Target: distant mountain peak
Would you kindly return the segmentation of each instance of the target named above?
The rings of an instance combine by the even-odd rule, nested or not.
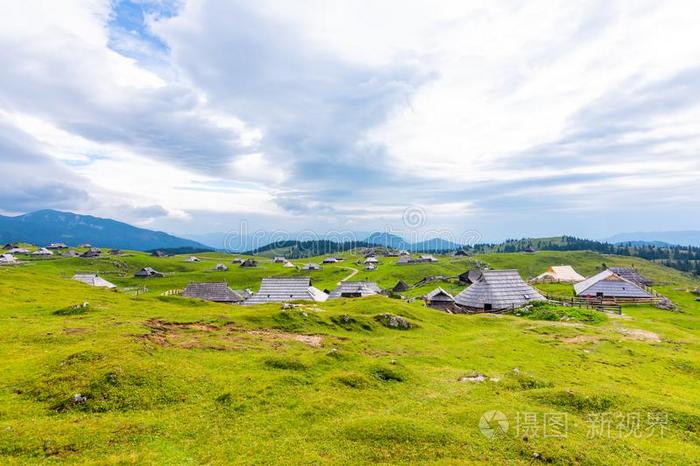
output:
[[[44,209],[13,217],[0,216],[0,243],[21,241],[40,245],[44,245],[54,242],[62,242],[74,247],[83,243],[89,243],[99,247],[107,247],[121,249],[146,250],[161,248],[173,248],[190,247],[200,249],[210,249],[195,241],[181,238],[162,232],[140,228],[115,220],[48,209]]]

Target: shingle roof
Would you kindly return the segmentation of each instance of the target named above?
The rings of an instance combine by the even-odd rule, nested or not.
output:
[[[244,303],[245,305],[260,304],[274,302],[281,302],[297,300],[325,301],[329,296],[311,285],[311,279],[308,277],[296,277],[294,278],[263,278],[261,284],[260,290]]]
[[[189,283],[181,295],[190,298],[195,298],[215,302],[242,302],[246,298],[241,294],[229,288],[227,282],[201,282],[199,283]]]
[[[646,286],[651,285],[652,281],[647,278],[643,276],[633,268],[621,267],[612,267],[608,269],[617,275],[623,278],[639,285]]]
[[[115,288],[117,286],[100,277],[96,274],[75,274],[71,279],[96,287],[103,287],[111,289]]]
[[[16,263],[17,261],[15,257],[11,254],[7,253],[9,254],[4,254],[0,255],[0,263],[10,264],[11,263]]]
[[[652,298],[651,294],[640,287],[636,284],[615,273],[611,270],[605,270],[573,286],[577,296],[597,296],[602,293],[602,297],[629,298]]]
[[[363,297],[372,295],[376,295],[382,292],[381,288],[374,282],[358,281],[348,281],[346,282],[341,282],[339,286],[330,293],[329,298],[352,297]]]
[[[517,270],[491,270],[482,272],[481,278],[475,283],[469,286],[455,297],[455,302],[462,306],[479,309],[484,309],[486,305],[490,305],[493,310],[499,310],[521,306],[533,300],[546,300],[541,294],[522,280]]]
[[[439,287],[429,293],[425,296],[425,300],[429,303],[433,302],[440,303],[451,303],[455,302],[455,298],[449,293]]]
[[[162,276],[163,275],[159,272],[150,267],[145,267],[135,273],[135,276],[142,277],[158,276]]]
[[[403,280],[399,280],[395,286],[393,287],[392,291],[397,292],[406,291],[410,288],[409,287]]]

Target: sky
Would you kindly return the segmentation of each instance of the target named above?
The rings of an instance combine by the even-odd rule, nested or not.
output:
[[[293,1],[180,0],[27,0],[0,2],[0,214],[13,215],[48,208],[101,216],[178,234],[238,231],[378,231],[491,241],[508,238],[568,234],[600,239],[624,231],[700,229],[700,10],[693,1],[539,1],[297,0]]]

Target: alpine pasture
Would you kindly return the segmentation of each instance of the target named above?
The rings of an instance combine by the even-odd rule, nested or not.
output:
[[[301,270],[304,263],[322,263],[323,257],[294,260],[296,269],[258,257],[258,267],[243,267],[230,263],[235,256],[221,253],[196,254],[200,261],[186,262],[191,254],[159,258],[127,250],[124,254],[96,258],[22,257],[20,265],[0,266],[0,464],[66,463],[85,464],[352,464],[356,463],[501,464],[697,464],[700,453],[700,303],[691,291],[700,287],[698,279],[642,259],[581,252],[498,253],[461,257],[439,255],[436,263],[396,265],[397,257],[379,257],[378,270],[366,272],[359,253],[341,254],[346,260],[311,271]],[[595,274],[603,266],[632,266],[655,281],[654,289],[677,304],[675,312],[648,305],[623,305],[623,316],[547,303],[504,314],[450,314],[426,307],[420,297],[439,286],[455,295],[465,288],[453,278],[478,264],[495,269],[515,268],[526,281],[553,265],[570,264],[585,277]],[[233,290],[257,290],[263,277],[311,277],[314,287],[331,290],[356,270],[353,280],[370,280],[389,290],[401,279],[411,286],[430,276],[446,277],[401,293],[403,297],[374,296],[365,298],[246,306],[213,303],[177,296],[191,282],[226,281]],[[116,291],[93,287],[70,279],[75,273],[95,273],[118,286]],[[509,425],[495,433],[479,427],[485,412],[503,412]],[[571,284],[534,285],[549,295],[572,297]],[[565,420],[565,431],[544,433],[546,415]],[[165,275],[157,278],[136,278],[133,273],[148,266]],[[387,316],[401,317],[409,328],[387,326]],[[215,271],[216,264],[227,264],[228,271]]]

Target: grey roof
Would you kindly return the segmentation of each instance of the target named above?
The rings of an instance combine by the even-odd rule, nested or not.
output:
[[[409,287],[403,280],[399,280],[396,285],[392,288],[392,291],[397,292],[406,291],[410,288]]]
[[[228,267],[226,265],[222,264],[217,264],[215,268],[215,270],[220,271],[227,271],[228,269]]]
[[[47,249],[42,247],[35,251],[30,254],[34,255],[53,255],[53,252]]]
[[[455,297],[455,301],[458,305],[478,309],[483,309],[489,304],[493,310],[500,310],[522,306],[530,301],[546,299],[539,292],[523,281],[517,270],[491,270],[482,272],[481,278],[475,283],[469,286]]]
[[[0,255],[0,263],[16,263],[17,261],[15,257],[11,254],[7,253],[8,254],[4,254]]]
[[[634,283],[615,273],[611,270],[605,270],[574,285],[574,288],[577,296],[586,296],[597,297],[602,293],[602,297],[627,298],[651,298],[652,294],[646,291]]]
[[[468,284],[472,284],[477,282],[482,276],[482,271],[478,269],[473,269],[459,275],[458,277],[460,282]]]
[[[333,298],[348,297],[362,297],[380,294],[382,290],[375,282],[359,281],[349,281],[345,282],[341,282],[340,285],[329,294],[329,299]]]
[[[144,267],[135,274],[136,277],[162,277],[163,275],[162,273],[158,272],[152,268],[150,267]]]
[[[242,267],[256,267],[258,262],[253,259],[247,259],[240,263],[241,268]]]
[[[100,277],[96,274],[75,274],[71,279],[96,287],[103,287],[111,289],[115,288],[117,286]]]
[[[309,264],[304,264],[303,269],[304,270],[320,270],[321,268],[318,264],[314,263],[307,263]]]
[[[429,303],[455,303],[455,298],[451,294],[442,289],[439,287],[429,293],[425,296],[425,300]]]
[[[296,277],[294,278],[263,278],[261,284],[260,290],[244,303],[247,305],[298,300],[325,301],[329,296],[311,285],[311,279],[308,277]]]
[[[195,298],[215,302],[229,302],[233,303],[237,302],[241,302],[245,300],[244,295],[229,288],[227,282],[202,282],[198,283],[189,283],[181,295],[190,298]]]
[[[643,276],[633,268],[621,267],[611,267],[608,269],[617,275],[627,280],[642,286],[647,286],[652,284],[653,282],[647,278]]]

